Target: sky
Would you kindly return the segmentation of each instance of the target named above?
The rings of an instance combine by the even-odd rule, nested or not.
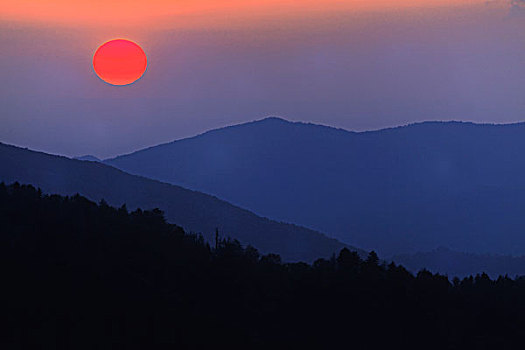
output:
[[[0,141],[46,152],[71,156],[90,154],[104,158],[194,135],[215,128],[276,115],[295,121],[313,122],[352,130],[370,130],[428,120],[461,120],[485,123],[507,123],[525,120],[525,1],[443,0],[358,0],[347,1],[235,0],[129,1],[0,0],[0,79]],[[148,67],[144,77],[129,86],[115,87],[102,82],[93,71],[92,58],[99,45],[113,38],[126,38],[139,44],[148,55]]]

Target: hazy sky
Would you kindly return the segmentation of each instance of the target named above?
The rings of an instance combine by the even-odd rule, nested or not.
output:
[[[293,120],[309,121],[354,130],[374,129],[426,120],[465,120],[481,122],[511,122],[525,120],[525,6],[504,1],[382,0],[345,1],[237,0],[130,1],[0,0],[0,75],[2,83],[0,90],[0,141],[70,156],[85,154],[107,157],[192,135],[214,128],[274,115]],[[99,44],[114,38],[129,38],[144,48],[150,64],[144,77],[130,86],[114,87],[102,82],[92,71],[92,56]]]

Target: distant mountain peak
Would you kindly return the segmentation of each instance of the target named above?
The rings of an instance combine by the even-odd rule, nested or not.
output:
[[[276,115],[270,115],[260,119],[229,125],[224,127],[220,127],[215,129],[209,130],[199,135],[203,135],[211,133],[228,129],[242,128],[245,127],[267,125],[273,125],[278,126],[298,124],[304,124],[301,122],[297,122],[288,120]]]
[[[225,129],[233,128],[250,126],[265,125],[284,125],[301,124],[301,122],[297,122],[288,120],[282,117],[274,115],[270,115],[263,118],[245,122],[231,125],[221,128],[213,129],[206,132],[204,134]]]
[[[276,115],[269,115],[256,121],[263,122],[265,122],[267,121],[272,122],[273,121],[291,123],[292,122],[280,116]]]
[[[219,132],[226,129],[237,129],[239,128],[250,127],[271,126],[277,128],[282,127],[283,129],[286,128],[300,127],[307,128],[312,128],[330,130],[338,132],[351,133],[356,133],[345,129],[327,125],[316,123],[318,122],[300,121],[294,121],[286,119],[280,116],[273,115],[269,115],[261,119],[256,120],[238,124],[231,125],[223,128],[219,128],[208,131],[200,135],[205,135],[210,133]]]

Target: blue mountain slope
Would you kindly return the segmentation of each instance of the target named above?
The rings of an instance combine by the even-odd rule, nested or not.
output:
[[[369,249],[376,249],[384,255],[434,249],[442,245],[461,251],[508,254],[525,254],[525,124],[497,125],[481,125],[457,122],[430,122],[377,131],[356,133],[313,124],[295,123],[276,118],[271,118],[211,131],[195,137],[153,147],[105,161],[125,171],[212,194],[262,215],[320,230],[348,243]]]
[[[252,245],[264,253],[279,253],[286,261],[295,261],[299,260],[311,262],[320,257],[328,257],[342,249],[345,245],[318,232],[294,225],[277,222],[256,215],[212,196],[137,176],[131,175],[102,163],[81,161],[28,150],[0,143],[0,181],[11,183],[16,181],[41,187],[44,192],[70,195],[79,193],[95,201],[104,199],[111,205],[119,206],[125,203],[130,210],[139,207],[146,209],[159,208],[165,211],[167,220],[193,232],[200,233],[212,240],[216,226],[223,237],[227,236],[238,239],[242,243]]]

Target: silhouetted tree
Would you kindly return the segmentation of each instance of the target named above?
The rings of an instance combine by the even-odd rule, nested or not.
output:
[[[344,272],[352,272],[354,273],[358,271],[362,262],[362,261],[356,251],[351,252],[348,248],[343,248],[340,252],[337,259],[337,263],[338,269]]]
[[[373,267],[378,266],[379,262],[379,258],[376,252],[372,251],[371,251],[368,256],[365,262],[367,266]]]

